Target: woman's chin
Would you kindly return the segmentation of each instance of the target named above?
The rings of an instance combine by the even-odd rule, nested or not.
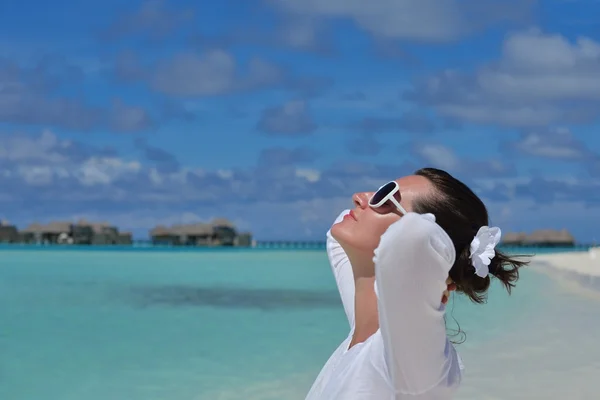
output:
[[[351,242],[352,235],[352,231],[349,226],[348,222],[345,219],[335,224],[331,228],[331,234],[334,239],[341,243],[345,243],[350,239]]]
[[[332,236],[342,247],[347,252],[356,253],[360,253],[372,251],[373,243],[371,243],[371,239],[362,235],[360,230],[355,229],[356,227],[351,223],[355,221],[342,221],[332,226],[331,231]]]
[[[344,237],[344,227],[340,225],[344,224],[344,220],[341,220],[341,221],[331,227],[331,236],[333,236],[333,238],[339,242],[342,237]]]

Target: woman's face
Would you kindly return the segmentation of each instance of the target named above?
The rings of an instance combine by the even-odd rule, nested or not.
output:
[[[389,202],[378,208],[374,209],[369,206],[369,200],[375,192],[367,192],[355,193],[352,198],[355,207],[350,214],[345,216],[343,220],[331,227],[331,234],[346,250],[350,249],[360,252],[373,252],[378,245],[381,236],[391,224],[399,220],[402,216],[401,210]],[[428,179],[422,176],[412,175],[396,179],[400,189],[395,197],[407,212],[411,212],[413,200],[421,196],[430,194],[433,188]]]

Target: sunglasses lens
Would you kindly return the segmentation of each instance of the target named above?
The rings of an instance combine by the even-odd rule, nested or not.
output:
[[[389,182],[380,188],[372,197],[369,202],[371,205],[375,205],[382,201],[385,197],[389,195],[396,187],[396,182]]]

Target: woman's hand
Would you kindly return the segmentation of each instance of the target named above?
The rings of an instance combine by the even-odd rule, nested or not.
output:
[[[445,305],[448,302],[449,298],[450,292],[456,290],[456,284],[452,281],[450,277],[446,280],[447,288],[443,293],[441,302]]]

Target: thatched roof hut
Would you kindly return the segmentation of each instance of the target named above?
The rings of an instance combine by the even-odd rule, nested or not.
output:
[[[529,245],[556,246],[571,246],[575,245],[575,238],[565,229],[560,230],[560,231],[548,229],[541,230],[537,230],[533,232],[524,239],[523,243]]]
[[[527,234],[523,232],[509,232],[505,234],[504,234],[502,238],[502,244],[505,245],[520,245],[523,243],[527,236]]]
[[[157,226],[150,231],[150,235],[153,236],[165,236],[170,234],[170,229],[162,225],[158,225],[160,226]]]
[[[210,223],[204,223],[200,222],[188,224],[177,224],[170,227],[162,226],[157,226],[149,231],[153,243],[160,244],[183,245],[218,246],[231,246],[235,245],[237,234],[235,226],[232,222],[224,218],[216,218]]]
[[[41,233],[43,230],[43,225],[37,222],[35,222],[31,224],[26,228],[21,231],[24,233],[30,233],[34,234],[37,233]]]
[[[66,221],[54,221],[49,223],[44,227],[44,231],[48,233],[54,233],[58,234],[68,232],[70,232],[71,228],[71,222]]]
[[[180,225],[175,225],[168,230],[173,234],[192,236],[209,236],[213,234],[213,226],[209,224],[201,223],[196,223],[192,224]]]
[[[70,222],[60,221],[55,221],[47,224],[33,223],[26,228],[21,232],[26,233],[42,233],[55,234],[66,233],[70,232],[72,224]]]
[[[174,225],[170,227],[166,227],[161,225],[154,228],[150,231],[150,235],[154,237],[157,236],[170,236],[168,235],[177,236],[209,236],[213,234],[214,230],[213,226],[209,224],[203,223],[196,223],[192,224],[180,224]]]
[[[215,218],[211,223],[212,226],[215,227],[223,227],[234,228],[235,230],[235,224],[229,220],[225,218]]]
[[[99,234],[103,233],[106,229],[116,229],[116,227],[107,222],[90,222],[84,219],[80,219],[75,225],[78,226],[87,227],[91,227],[94,233]]]
[[[518,246],[522,245],[529,246],[545,246],[560,247],[565,246],[567,247],[575,245],[575,238],[565,229],[561,230],[544,229],[540,230],[537,230],[529,234],[521,232],[509,232],[503,235],[502,242],[503,245],[511,246]]]
[[[12,243],[18,241],[19,235],[16,226],[12,225],[7,221],[0,221],[0,242],[7,243],[5,242]]]

